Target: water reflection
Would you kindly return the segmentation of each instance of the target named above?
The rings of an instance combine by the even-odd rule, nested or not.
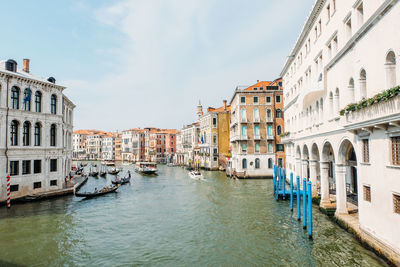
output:
[[[157,265],[168,266],[209,265],[326,266],[379,266],[383,264],[375,255],[364,249],[348,234],[331,222],[323,215],[314,210],[314,240],[310,241],[306,233],[290,211],[288,202],[276,202],[271,195],[272,180],[258,180],[244,181],[227,179],[223,173],[215,172],[205,172],[206,181],[191,180],[184,169],[160,166],[159,176],[155,178],[144,177],[132,172],[133,176],[131,183],[121,187],[116,194],[110,194],[97,198],[86,200],[74,197],[67,197],[45,201],[13,206],[11,210],[0,208],[0,258],[10,263],[31,266],[90,266]],[[90,191],[111,183],[112,175],[105,178],[91,178],[82,190]],[[129,167],[133,171],[133,165]]]

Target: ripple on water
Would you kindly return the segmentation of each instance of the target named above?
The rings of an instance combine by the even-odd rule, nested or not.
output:
[[[160,175],[155,178],[142,177],[134,172],[131,184],[122,186],[117,193],[85,201],[74,196],[22,205],[14,205],[11,210],[0,208],[0,259],[7,259],[7,263],[35,266],[140,266],[147,265],[170,266],[245,266],[249,265],[286,266],[380,266],[384,264],[373,254],[361,247],[353,237],[328,220],[326,216],[314,209],[314,240],[310,241],[294,215],[289,211],[288,202],[276,202],[271,195],[272,180],[231,180],[219,172],[204,172],[207,181],[196,181],[189,178],[185,169],[160,166]],[[101,187],[110,182],[113,176],[105,178],[91,179],[83,189],[89,191]]]

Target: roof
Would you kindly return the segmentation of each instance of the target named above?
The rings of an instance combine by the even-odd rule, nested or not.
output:
[[[233,100],[235,97],[236,93],[241,92],[249,92],[253,91],[258,92],[267,92],[272,89],[267,89],[267,86],[279,86],[279,82],[283,81],[281,77],[278,78],[272,81],[257,81],[257,83],[250,86],[245,86],[247,87],[240,86],[236,87],[236,88],[232,97],[229,103],[232,104]],[[261,87],[263,87],[263,90],[259,90],[260,86]],[[258,90],[254,90],[256,87]]]
[[[228,105],[226,107],[226,111],[224,106],[218,108],[214,108],[210,107],[208,110],[208,112],[215,113],[225,112],[230,111],[231,107],[232,106]]]

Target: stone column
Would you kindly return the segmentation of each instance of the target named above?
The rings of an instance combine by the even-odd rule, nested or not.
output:
[[[302,163],[302,174],[301,178],[308,178],[306,179],[310,178],[306,176],[308,176],[307,174],[308,164],[308,160],[304,160],[303,158]]]
[[[310,180],[312,184],[312,196],[316,196],[317,194],[317,161],[315,160],[311,160],[309,161],[310,169]]]
[[[295,175],[294,179],[295,178],[298,176],[300,176],[301,180],[302,178],[302,173],[301,164],[301,160],[300,158],[296,158],[295,174]]]
[[[321,182],[321,200],[320,205],[322,206],[326,204],[330,204],[332,202],[330,202],[329,183],[329,162],[320,162]]]
[[[336,180],[336,214],[346,214],[348,213],[347,206],[346,183],[346,169],[344,165],[340,164],[336,164],[335,176]]]

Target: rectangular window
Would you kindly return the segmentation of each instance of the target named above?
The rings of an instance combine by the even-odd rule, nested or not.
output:
[[[23,175],[28,174],[32,173],[31,172],[31,161],[29,160],[23,160],[22,163],[22,173]]]
[[[283,152],[284,150],[284,145],[282,144],[276,144],[276,151],[279,152]]]
[[[10,192],[15,192],[19,190],[19,185],[18,184],[16,185],[11,185],[10,188]]]
[[[41,173],[41,160],[34,160],[34,171],[35,175],[37,173]]]
[[[33,187],[34,189],[41,188],[41,182],[34,182]]]
[[[247,136],[247,128],[244,124],[242,127],[242,136]]]
[[[364,20],[364,16],[363,3],[361,2],[357,8],[356,7],[358,20],[358,24],[361,28],[362,23],[363,25]]]
[[[57,180],[50,180],[50,186],[57,186]]]
[[[363,192],[364,200],[370,202],[371,202],[371,190],[370,186],[368,186],[364,185],[363,188]]]
[[[278,95],[276,97],[276,102],[279,103],[281,102],[281,97],[282,96]]]
[[[243,95],[241,98],[241,102],[242,104],[246,103],[246,99]]]
[[[254,104],[258,104],[258,96],[254,96],[253,98],[253,102]]]
[[[213,144],[217,144],[217,135],[213,135]]]
[[[273,151],[273,144],[272,143],[268,143],[268,153],[272,153]]]
[[[395,165],[400,165],[400,136],[398,137],[393,137],[391,138],[392,148],[392,164]]]
[[[215,162],[219,159],[216,157],[212,158],[214,159],[214,163]]]
[[[345,24],[346,33],[346,37],[349,39],[352,35],[352,25],[351,18],[347,20]]]
[[[255,143],[255,152],[260,152],[260,145],[257,141],[257,143]]]
[[[50,159],[50,172],[56,172],[57,170],[57,159]]]
[[[393,195],[393,200],[394,212],[398,214],[400,214],[400,195],[394,194]]]
[[[367,139],[363,139],[362,142],[362,158],[364,163],[368,163],[369,161],[369,140]]]
[[[242,152],[247,152],[247,144],[243,143],[242,146]]]
[[[217,125],[217,118],[213,118],[213,127],[216,127]]]
[[[271,103],[271,97],[270,96],[266,96],[266,103],[269,104]]]
[[[213,150],[214,155],[218,154],[218,150],[219,149],[215,148]]]
[[[10,176],[20,175],[19,174],[19,161],[10,161]]]

